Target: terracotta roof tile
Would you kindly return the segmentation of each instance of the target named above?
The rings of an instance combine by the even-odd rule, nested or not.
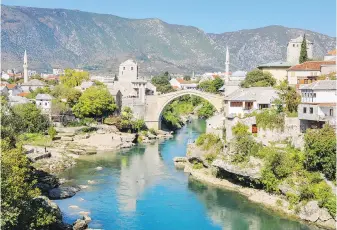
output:
[[[336,49],[332,50],[327,53],[330,55],[336,55]]]
[[[25,97],[29,94],[31,93],[28,92],[22,92],[17,95],[18,96]]]
[[[309,61],[293,66],[287,70],[289,71],[290,70],[315,70],[319,71],[321,67],[321,65],[335,65],[336,63],[336,61]]]
[[[176,78],[176,79],[179,83],[183,84],[188,83],[182,78]]]
[[[12,89],[16,87],[18,85],[14,84],[7,84],[8,89]]]

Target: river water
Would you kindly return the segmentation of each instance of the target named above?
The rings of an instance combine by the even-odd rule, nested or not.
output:
[[[250,202],[244,197],[234,192],[226,191],[205,185],[192,179],[182,171],[175,169],[172,159],[177,156],[185,156],[187,142],[197,138],[205,129],[205,122],[198,120],[179,130],[173,139],[149,145],[140,145],[125,151],[120,151],[81,157],[75,167],[64,172],[61,176],[79,185],[88,185],[88,188],[84,189],[71,198],[57,201],[63,213],[64,219],[67,223],[72,223],[79,218],[81,210],[88,212],[93,221],[89,224],[90,228],[113,230],[118,229],[174,230],[213,229],[240,230],[302,230],[311,228],[298,222],[286,219],[281,216]],[[99,171],[94,168],[101,167],[104,169]]]

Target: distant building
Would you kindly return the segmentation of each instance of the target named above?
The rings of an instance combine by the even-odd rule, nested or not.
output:
[[[327,61],[336,60],[336,49],[333,50],[328,52],[329,53],[325,56],[324,57],[324,61]]]
[[[304,62],[304,63],[293,66],[287,70],[287,76],[289,84],[295,86],[299,87],[299,85],[304,84],[309,84],[317,80],[319,78],[317,77],[321,75],[321,68],[323,65],[323,71],[325,72],[329,72],[329,69],[333,70],[335,68],[336,62],[337,61],[307,61],[309,62]],[[329,65],[332,68],[328,68]]]
[[[197,83],[189,82],[191,81],[186,81],[182,78],[173,78],[169,81],[171,85],[174,89],[197,89],[198,84]]]
[[[37,75],[37,71],[32,70],[28,70],[27,74],[28,72],[28,77],[34,76]]]
[[[20,104],[32,103],[30,101],[30,100],[25,97],[17,96],[8,96],[8,102],[10,106],[14,106]]]
[[[46,83],[45,83],[41,81],[36,79],[33,79],[29,81],[21,84],[21,87],[24,92],[28,92],[36,90],[38,88],[42,88],[46,86]]]
[[[336,104],[337,100],[336,87],[336,80],[320,80],[322,81],[317,81],[310,84],[300,86],[301,96],[301,103],[298,107],[298,117],[300,120],[301,127],[301,131],[304,132],[309,128],[322,128],[323,125],[327,123],[331,125],[336,129],[336,122],[335,118],[336,114]]]
[[[38,94],[35,99],[36,99],[36,106],[42,110],[42,112],[46,113],[50,113],[51,112],[52,102],[53,97],[51,95],[47,94]]]
[[[220,91],[222,95],[227,96],[229,95],[240,88],[241,80],[231,80],[227,82],[218,90]]]
[[[120,64],[119,69],[118,81],[123,82],[127,81],[128,82],[134,81],[138,80],[138,64],[132,60],[130,59],[128,59],[128,60]]]
[[[288,42],[287,49],[287,62],[293,65],[299,64],[299,59],[300,55],[301,45],[303,41],[303,36],[299,36],[298,38],[292,39]],[[312,59],[313,57],[313,42],[306,40],[307,50],[307,55],[309,59]]]
[[[260,110],[266,108],[271,108],[274,103],[275,99],[277,99],[278,95],[275,89],[271,87],[252,87],[250,88],[241,88],[237,90],[225,97],[225,114],[227,118],[233,118],[237,116],[242,116],[245,114],[250,113],[256,110]]]
[[[97,80],[98,81],[102,82],[103,83],[113,83],[115,80],[115,76],[90,76],[90,80],[93,81]]]
[[[5,96],[5,97],[9,96],[9,91],[6,85],[2,85],[1,83],[0,90],[0,94],[1,96]]]
[[[3,71],[1,73],[1,79],[7,80],[11,79],[11,76],[7,73]]]
[[[287,69],[289,69],[292,65],[292,64],[287,62],[277,61],[278,62],[273,62],[265,64],[259,65],[260,66],[256,67],[264,72],[268,72],[272,74],[275,79],[279,82],[284,81],[282,80],[287,80]]]
[[[19,85],[15,84],[7,84],[1,83],[1,86],[5,86],[4,85],[8,88],[8,95],[11,96],[17,96],[19,94],[23,91],[22,89]]]
[[[57,68],[53,68],[52,72],[53,70],[53,75],[63,75],[64,73],[64,69]]]
[[[89,88],[96,85],[95,82],[89,81],[85,81],[81,83],[80,87],[81,91],[84,91]]]

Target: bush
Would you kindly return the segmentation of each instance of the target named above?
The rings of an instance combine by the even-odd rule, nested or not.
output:
[[[51,138],[53,140],[57,133],[54,127],[52,125],[48,130],[48,134]]]
[[[336,180],[336,137],[335,130],[331,126],[325,125],[322,129],[312,130],[307,130],[305,137],[305,165],[307,169],[312,170],[319,171],[323,173],[328,179],[332,180]]]
[[[210,164],[216,159],[217,155],[216,153],[209,153],[205,155],[205,157],[206,161]]]
[[[265,168],[262,170],[261,177],[261,181],[264,186],[265,190],[268,192],[274,192],[278,193],[279,191],[278,187],[279,181],[275,176],[273,172],[269,169],[271,168]]]
[[[289,209],[293,209],[295,205],[297,205],[299,203],[300,199],[301,198],[297,195],[289,192],[286,194],[287,200],[288,200],[290,205],[289,208]]]
[[[150,127],[149,131],[151,134],[156,135],[157,135],[157,131],[155,129],[151,128]]]
[[[203,164],[199,162],[195,163],[194,163],[192,168],[195,169],[202,169],[203,168]]]
[[[271,130],[275,129],[279,129],[283,130],[285,121],[284,120],[284,114],[276,112],[278,111],[274,109],[266,109],[264,110],[263,110],[259,113],[255,113],[257,126],[260,128],[265,129],[271,129]]]
[[[51,136],[47,136],[43,134],[39,133],[23,133],[25,134],[20,134],[18,137],[18,142],[20,142],[23,144],[27,144],[39,146],[50,146],[52,141],[52,140]]]

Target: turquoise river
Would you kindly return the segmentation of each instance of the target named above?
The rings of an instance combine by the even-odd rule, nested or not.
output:
[[[236,193],[208,186],[194,180],[181,170],[175,169],[172,159],[177,156],[185,156],[186,148],[189,141],[194,140],[206,129],[203,121],[197,120],[178,131],[173,139],[146,145],[139,145],[131,149],[81,157],[75,167],[64,172],[61,176],[78,185],[88,185],[88,187],[79,192],[72,198],[56,201],[62,210],[65,222],[72,223],[80,216],[80,211],[87,211],[92,220],[88,227],[95,229],[113,230],[118,229],[163,230],[172,230],[215,229],[238,230],[305,230],[311,228],[303,224],[286,218],[249,201],[244,197]],[[98,172],[95,167],[103,167]],[[93,182],[88,184],[88,180]]]

